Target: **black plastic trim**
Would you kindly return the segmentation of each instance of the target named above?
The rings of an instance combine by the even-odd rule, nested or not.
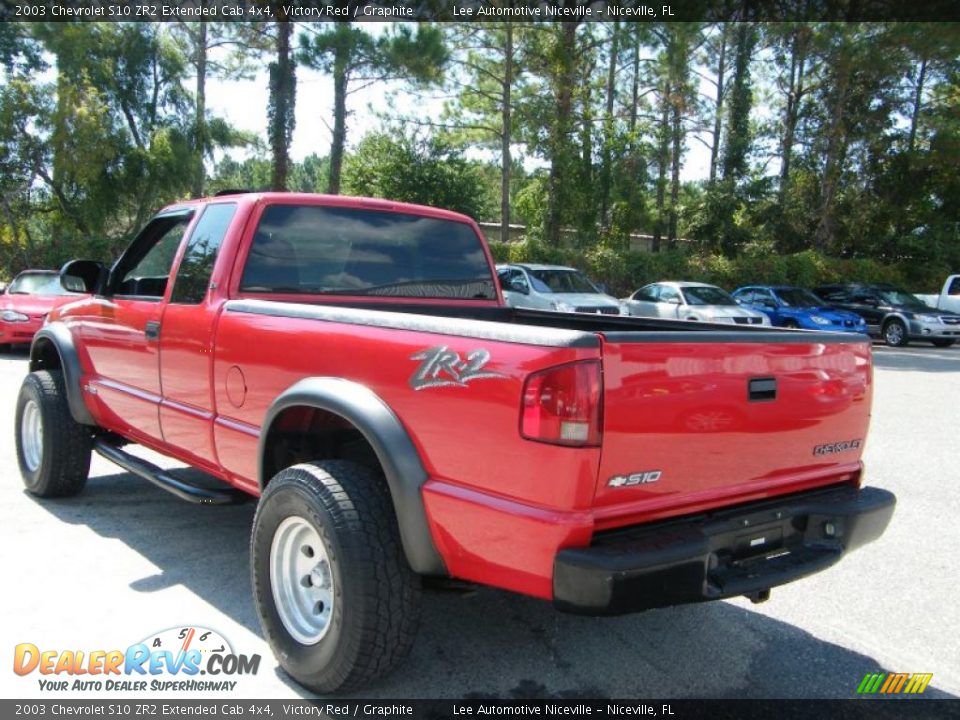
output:
[[[63,323],[53,322],[45,325],[35,334],[31,347],[29,368],[31,372],[44,369],[40,359],[45,345],[49,344],[53,346],[60,358],[60,368],[63,374],[69,409],[74,420],[80,424],[92,426],[96,424],[83,399],[80,381],[82,369],[71,331]]]
[[[851,551],[878,538],[885,530],[895,509],[895,495],[879,488],[857,489],[847,484],[772,500],[746,504],[724,510],[598,534],[589,547],[562,549],[555,558],[553,583],[554,605],[562,611],[590,615],[615,615],[680,604],[764,593],[769,589],[826,569]]]
[[[290,407],[307,406],[331,412],[345,419],[360,431],[373,448],[383,469],[392,497],[404,550],[411,567],[417,573],[427,575],[447,575],[445,565],[433,542],[422,499],[421,490],[428,477],[417,451],[401,422],[389,407],[370,388],[341,378],[314,377],[301,380],[282,393],[268,409],[260,435],[258,454],[259,481],[262,489],[270,478],[264,477],[267,440],[271,426],[278,415]]]

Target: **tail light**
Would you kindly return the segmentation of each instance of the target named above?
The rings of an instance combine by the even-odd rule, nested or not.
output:
[[[521,433],[524,438],[547,443],[578,447],[599,446],[601,441],[601,371],[599,361],[587,361],[556,367],[530,375],[525,382],[521,415]]]

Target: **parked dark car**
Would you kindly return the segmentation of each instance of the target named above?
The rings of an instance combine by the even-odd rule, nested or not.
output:
[[[852,312],[829,307],[823,300],[808,290],[799,287],[754,285],[742,287],[732,293],[737,302],[767,315],[773,326],[800,329],[825,330],[867,334],[866,323],[862,317]]]
[[[905,347],[912,340],[928,341],[937,347],[948,347],[953,345],[960,336],[960,314],[933,309],[911,294],[890,284],[872,284],[849,283],[825,285],[817,288],[816,292],[829,305],[854,312],[866,320],[869,333],[882,338],[888,346]]]

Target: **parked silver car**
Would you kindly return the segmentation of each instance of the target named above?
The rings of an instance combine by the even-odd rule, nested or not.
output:
[[[575,268],[551,265],[531,264],[509,264],[496,266],[506,303],[510,306],[565,312],[580,312],[617,315],[624,314],[619,301],[592,283],[586,275]]]
[[[713,285],[690,282],[658,282],[644,286],[622,302],[629,315],[637,316],[721,323],[753,325],[771,325],[765,314],[739,305],[729,293]]]

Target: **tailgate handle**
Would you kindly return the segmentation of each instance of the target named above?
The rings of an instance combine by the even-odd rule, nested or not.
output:
[[[776,399],[777,389],[777,385],[776,378],[769,377],[765,378],[751,378],[748,382],[748,400],[751,402],[772,401]]]

